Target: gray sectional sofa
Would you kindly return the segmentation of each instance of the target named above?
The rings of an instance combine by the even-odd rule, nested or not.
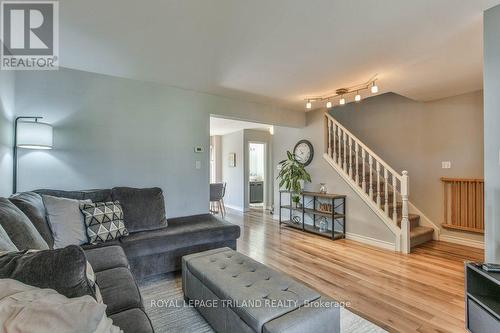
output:
[[[123,208],[125,225],[131,234],[123,238],[95,245],[82,245],[84,255],[93,267],[104,302],[107,306],[107,314],[113,319],[114,323],[126,332],[140,333],[153,331],[152,325],[144,311],[142,300],[136,281],[154,275],[180,270],[182,256],[207,250],[223,247],[236,248],[236,241],[240,234],[239,227],[208,214],[166,219],[163,194],[160,188],[145,189],[121,188],[79,191],[65,191],[45,189],[15,194],[8,200],[26,215],[51,249],[54,241],[49,225],[41,195],[48,195],[73,199],[90,199],[94,202],[113,201],[119,200]],[[13,270],[0,270],[0,278],[12,278]]]

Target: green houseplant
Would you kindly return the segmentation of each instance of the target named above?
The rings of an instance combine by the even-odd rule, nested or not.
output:
[[[301,181],[307,182],[311,182],[311,178],[310,174],[306,171],[304,165],[296,160],[295,156],[289,151],[287,151],[287,159],[279,162],[280,170],[278,176],[279,183],[279,187],[291,192],[292,200],[295,204],[297,206],[300,201],[300,194],[302,190]]]

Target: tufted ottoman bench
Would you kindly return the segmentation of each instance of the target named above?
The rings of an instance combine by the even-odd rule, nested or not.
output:
[[[316,333],[329,332],[340,333],[340,310],[337,302],[301,284],[288,276],[271,269],[246,256],[227,248],[221,248],[184,256],[182,260],[182,280],[185,299],[198,310],[216,331],[221,333],[238,332],[274,333],[283,332],[297,333],[312,332]]]

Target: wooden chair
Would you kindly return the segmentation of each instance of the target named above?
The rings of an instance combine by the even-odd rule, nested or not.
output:
[[[226,211],[223,198],[224,198],[226,187],[226,183],[211,183],[210,186],[210,211],[215,214],[216,213],[220,212],[223,217],[226,213]]]

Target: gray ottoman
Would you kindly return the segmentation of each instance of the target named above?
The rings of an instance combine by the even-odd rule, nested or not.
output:
[[[326,297],[294,280],[288,276],[271,269],[229,248],[222,248],[184,256],[182,260],[182,279],[184,296],[203,316],[217,332],[244,332],[271,333],[284,332],[297,333],[312,332],[316,333],[327,332],[340,332],[340,310],[337,303],[333,299]]]

